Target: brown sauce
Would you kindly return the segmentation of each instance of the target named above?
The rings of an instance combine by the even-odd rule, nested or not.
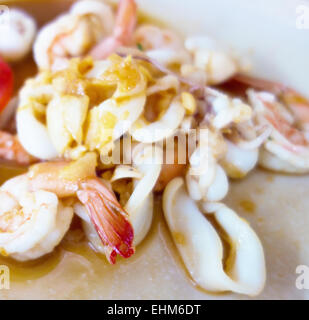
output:
[[[248,201],[246,198],[245,200],[241,200],[239,203],[240,207],[247,213],[252,214],[256,211],[256,205],[253,201],[248,199]]]

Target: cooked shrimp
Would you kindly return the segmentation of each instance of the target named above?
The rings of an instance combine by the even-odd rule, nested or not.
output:
[[[113,186],[117,191],[120,197],[120,202],[123,203],[125,209],[128,214],[134,230],[134,240],[133,244],[136,246],[140,244],[147,234],[150,228],[152,220],[154,207],[153,200],[153,190],[161,170],[162,151],[160,147],[155,148],[150,145],[138,144],[133,151],[133,166],[117,166],[110,180]],[[98,252],[105,253],[106,249],[100,242],[93,226],[91,225],[89,217],[85,212],[84,206],[76,204],[74,208],[75,212],[83,219],[83,226],[86,235],[93,246]],[[126,180],[134,178],[129,184]],[[117,182],[117,187],[113,184]]]
[[[117,13],[116,21],[113,33],[110,37],[104,39],[97,45],[91,50],[90,54],[93,58],[98,59],[104,59],[112,53],[118,48],[122,46],[131,45],[133,33],[136,25],[137,15],[137,8],[136,4],[134,0],[120,0]]]
[[[60,242],[69,228],[73,215],[73,209],[67,206],[53,193],[41,190],[33,190],[30,186],[30,178],[26,175],[22,175],[7,181],[0,189],[0,253],[6,256],[10,256],[15,259],[23,261],[38,258],[52,251]]]
[[[170,30],[160,28],[155,26],[149,25],[141,25],[136,31],[134,37],[134,41],[150,58],[154,59],[162,64],[166,66],[174,64],[181,64],[190,63],[191,61],[190,53],[186,50],[184,46],[183,41],[176,33]]]
[[[147,51],[157,49],[163,48],[178,49],[183,47],[183,42],[181,38],[177,34],[172,31],[167,29],[163,29],[152,25],[144,25],[139,27],[136,31],[134,36],[135,42],[141,45],[143,49]]]
[[[250,100],[256,111],[256,121],[261,124],[267,124],[273,129],[268,139],[264,143],[260,153],[259,164],[262,166],[272,170],[295,173],[303,173],[309,171],[309,144],[307,138],[307,132],[297,127],[295,122],[295,118],[277,99],[274,95],[267,92],[254,92],[253,90],[249,92]]]
[[[279,109],[269,103],[265,106],[272,112],[276,114],[272,115],[276,118],[271,121],[276,122],[284,121],[281,125],[277,124],[276,126],[281,127],[282,133],[287,136],[288,139],[292,138],[292,143],[295,136],[297,128],[298,129],[308,130],[309,122],[309,103],[308,99],[295,90],[280,83],[253,77],[241,74],[237,74],[230,80],[233,82],[239,83],[251,88],[272,93],[283,106]],[[281,117],[286,117],[282,114],[291,112],[291,122],[296,125],[291,129],[291,125],[286,123],[286,121]],[[302,140],[304,139],[299,136],[303,134],[300,133],[297,138]]]
[[[264,91],[257,92],[252,89],[248,91],[249,100],[254,108],[255,113],[254,120],[260,125],[266,125],[272,129],[271,133],[261,149],[259,160],[260,165],[269,169],[277,171],[296,173],[303,173],[309,171],[309,163],[308,159],[309,153],[308,129],[309,109],[309,102],[302,96],[294,90],[281,84],[243,75],[237,75],[231,80],[239,83],[244,84],[255,89]]]
[[[19,164],[24,165],[28,165],[36,161],[36,159],[27,153],[22,146],[19,141],[17,137],[9,133],[2,131],[0,131],[0,159],[2,159],[16,162]]]
[[[102,242],[106,248],[106,255],[110,263],[115,263],[117,254],[128,259],[134,252],[132,245],[133,241],[133,229],[128,219],[128,215],[118,202],[114,194],[106,185],[103,180],[96,177],[95,169],[97,164],[96,156],[93,152],[88,154],[76,161],[52,162],[43,163],[32,166],[27,174],[31,190],[42,190],[54,193],[61,199],[71,197],[78,199],[84,205],[91,220]]]
[[[35,42],[34,47],[34,57],[37,64],[40,69],[62,69],[66,67],[69,58],[74,57],[81,56],[85,54],[99,41],[104,37],[111,33],[114,25],[114,16],[110,7],[106,3],[90,0],[85,1],[79,1],[74,4],[68,13],[61,16],[41,29]]]
[[[27,55],[30,52],[32,44],[36,34],[36,24],[33,18],[29,15],[23,11],[15,8],[11,8],[8,13],[8,24],[0,24],[0,54],[5,60],[10,61],[16,61],[21,59]]]

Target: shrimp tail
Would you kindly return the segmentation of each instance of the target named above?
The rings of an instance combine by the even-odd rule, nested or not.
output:
[[[117,255],[118,254],[125,258],[129,258],[134,253],[134,249],[132,245],[134,236],[133,228],[128,219],[128,215],[118,202],[114,194],[97,178],[93,178],[91,179],[86,179],[80,182],[77,196],[82,203],[84,204],[91,219],[103,244],[108,246],[106,253],[107,258],[111,264],[115,264]]]

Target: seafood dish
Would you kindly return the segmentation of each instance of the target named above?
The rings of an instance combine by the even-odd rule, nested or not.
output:
[[[64,292],[69,277],[78,274],[79,282],[86,273],[87,282],[96,281],[95,269],[103,270],[100,276],[106,283],[106,292],[112,292],[111,285],[118,272],[126,273],[143,261],[143,268],[163,268],[159,261],[171,260],[173,272],[205,298],[232,296],[237,299],[262,295],[269,274],[264,251],[264,240],[249,219],[227,200],[234,189],[246,193],[241,184],[255,175],[304,179],[309,172],[309,103],[306,97],[289,85],[254,76],[244,59],[223,46],[204,31],[198,35],[184,35],[167,25],[143,16],[134,0],[121,0],[116,3],[100,0],[70,1],[49,19],[40,21],[25,4],[0,5],[4,13],[0,17],[0,177],[0,265],[8,265],[13,279],[11,285],[17,289],[25,279],[41,289],[40,278],[47,279],[45,285],[60,273],[61,266],[68,258],[73,272],[61,277]],[[155,234],[165,240],[174,251],[170,255],[158,246],[153,260],[144,260],[147,249],[146,241]],[[100,295],[99,284],[91,294],[78,295],[78,286],[70,289],[71,297],[125,297],[121,295]],[[160,293],[131,292],[133,298],[160,298]],[[253,213],[255,204],[243,199],[240,206]],[[159,218],[165,232],[154,226]],[[14,297],[3,291],[0,298]],[[171,278],[167,275],[164,281],[168,284]],[[51,291],[47,297],[57,297]],[[270,202],[265,200],[264,211]],[[38,271],[35,276],[30,269]]]

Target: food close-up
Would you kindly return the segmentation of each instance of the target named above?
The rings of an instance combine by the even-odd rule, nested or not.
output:
[[[305,299],[307,293],[297,286],[298,267],[309,263],[308,211],[309,135],[309,94],[306,80],[309,62],[303,61],[309,52],[309,43],[302,43],[304,33],[293,26],[286,33],[287,39],[272,41],[283,22],[279,18],[267,35],[254,21],[261,20],[265,27],[272,20],[261,8],[251,11],[247,1],[235,0],[235,24],[233,30],[232,3],[227,1],[158,1],[49,0],[45,1],[0,1],[0,265],[7,266],[10,273],[10,290],[0,290],[1,299]],[[273,0],[269,7],[281,18],[290,10],[282,8],[281,15],[277,1]],[[291,37],[295,43],[286,55],[281,53]],[[176,16],[169,19],[168,10],[174,7]]]

